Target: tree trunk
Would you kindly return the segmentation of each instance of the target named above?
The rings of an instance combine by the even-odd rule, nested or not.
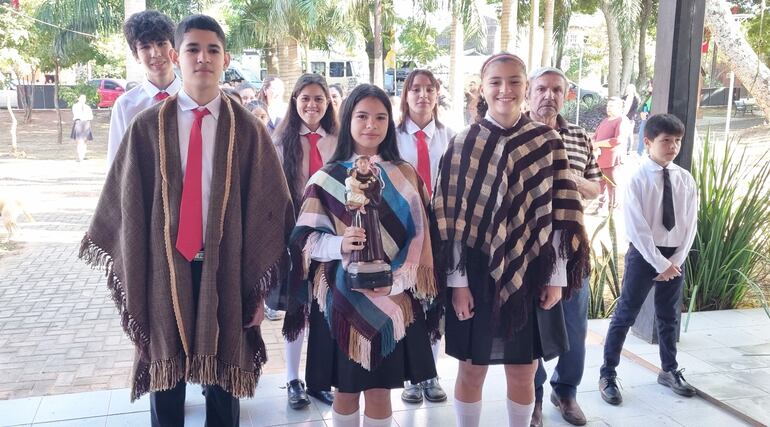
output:
[[[518,27],[517,26],[518,4],[518,0],[502,0],[501,23],[501,40],[500,51],[514,52],[516,48],[517,44]]]
[[[55,61],[55,71],[54,94],[54,106],[56,110],[58,119],[58,131],[57,140],[59,144],[63,144],[63,132],[62,113],[59,104],[60,77],[60,64],[58,58]]]
[[[274,75],[276,76],[280,74],[279,64],[278,57],[278,51],[275,45],[271,43],[267,48],[263,49],[263,56],[264,56],[267,68],[267,74],[272,76]]]
[[[646,45],[647,28],[649,24],[652,10],[653,2],[652,0],[642,0],[641,6],[640,17],[639,37],[638,66],[637,88],[641,89],[645,87],[648,79],[647,70]]]
[[[297,80],[301,74],[300,65],[299,45],[296,39],[290,38],[281,38],[278,43],[278,57],[280,77],[284,82],[286,90],[284,92],[284,100],[287,100],[291,93]]]
[[[540,62],[541,66],[551,66],[553,41],[553,26],[554,16],[555,0],[545,0],[544,22],[543,33],[543,43],[542,54]]]
[[[622,68],[620,88],[623,94],[625,93],[625,89],[631,82],[634,66],[636,61],[634,56],[637,51],[637,47],[635,43],[635,37],[631,37],[631,39],[627,41],[627,43],[622,49]]]
[[[126,77],[126,81],[142,81],[144,74],[144,70],[134,57],[130,49],[126,44],[125,51]],[[146,0],[124,0],[124,20],[127,20],[132,14],[146,10]]]
[[[609,49],[609,67],[607,79],[608,85],[608,96],[619,96],[620,92],[620,84],[622,61],[622,52],[620,36],[618,26],[618,20],[611,11],[609,0],[602,0],[600,6],[605,18],[607,28]]]
[[[11,118],[10,135],[12,151],[13,154],[16,155],[18,151],[17,142],[17,120],[15,116],[11,107],[11,99],[9,95],[6,100],[6,105],[9,115],[10,113]]]
[[[369,73],[369,83],[373,85],[374,70],[375,66],[374,55],[374,40],[365,40],[365,49],[367,54]]]
[[[463,79],[463,71],[458,69],[460,63],[460,59],[464,54],[464,30],[463,25],[457,13],[453,13],[450,26],[450,56],[449,79],[449,93],[452,104],[453,118],[447,122],[463,123],[464,96]]]
[[[374,7],[373,31],[374,39],[374,58],[372,80],[372,84],[381,88],[384,87],[383,64],[383,46],[382,23],[382,0],[374,0]]]
[[[733,18],[729,4],[723,0],[706,0],[705,23],[734,73],[763,112],[766,120],[770,120],[770,73],[770,69],[764,64],[760,62],[758,57],[746,40],[737,21]]]
[[[564,52],[564,48],[565,42],[563,39],[556,42],[556,55],[554,63],[554,67],[561,69]]]
[[[539,66],[538,62],[535,59],[535,49],[536,31],[538,27],[539,19],[539,0],[531,0],[531,12],[529,30],[528,66],[528,69],[531,70]]]

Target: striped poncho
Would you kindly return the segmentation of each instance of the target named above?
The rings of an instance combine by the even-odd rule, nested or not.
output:
[[[394,282],[403,283],[404,292],[393,296],[370,297],[348,288],[345,279],[345,269],[349,260],[346,254],[341,261],[319,262],[311,260],[310,256],[322,232],[341,236],[352,221],[352,216],[345,206],[345,180],[352,162],[336,162],[325,166],[310,178],[306,188],[300,214],[291,239],[291,249],[293,261],[293,284],[283,333],[291,340],[304,327],[311,299],[315,299],[329,326],[331,333],[340,349],[367,370],[374,370],[393,350],[417,315],[422,315],[421,302],[428,302],[436,296],[438,291],[434,271],[428,220],[426,214],[428,199],[426,188],[411,165],[405,162],[379,162],[375,165],[384,184],[382,203],[378,206],[383,247],[393,272]],[[435,321],[429,328],[434,332],[438,325]]]
[[[531,306],[530,301],[549,282],[557,255],[552,243],[555,230],[562,230],[561,256],[567,258],[568,281],[567,296],[570,290],[581,286],[582,279],[588,272],[589,248],[583,225],[581,199],[569,171],[569,161],[561,139],[555,131],[523,116],[512,129],[502,129],[486,120],[471,126],[453,139],[442,161],[439,182],[432,202],[444,255],[451,270],[464,268],[464,249],[459,260],[453,259],[453,243],[480,250],[489,257],[488,272],[494,281],[493,312],[507,334],[525,324]]]

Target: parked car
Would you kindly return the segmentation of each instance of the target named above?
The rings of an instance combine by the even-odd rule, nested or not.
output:
[[[584,102],[596,102],[602,99],[602,97],[600,93],[594,90],[588,89],[585,87],[579,87],[580,95],[580,99]],[[578,85],[570,80],[569,82],[569,89],[567,97],[567,100],[573,100],[577,99]]]
[[[99,101],[96,107],[103,108],[108,108],[112,107],[118,97],[126,92],[126,82],[119,79],[104,78],[102,79],[95,79],[88,82],[88,84],[96,88],[99,96]]]
[[[256,90],[261,89],[263,82],[258,72],[242,65],[234,61],[231,61],[229,67],[223,72],[222,81],[231,85],[234,87],[243,82],[247,82],[256,88]]]

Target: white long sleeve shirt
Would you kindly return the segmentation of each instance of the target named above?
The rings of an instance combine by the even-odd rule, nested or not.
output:
[[[203,118],[201,127],[202,145],[202,161],[201,178],[203,237],[205,243],[213,168],[214,151],[216,140],[216,129],[221,106],[221,97],[217,96],[211,102],[201,107],[181,89],[178,93],[177,108],[177,122],[182,175],[183,177],[186,170],[190,134],[195,118],[192,110],[204,107],[208,109],[210,113]],[[225,144],[226,141],[219,141]]]
[[[142,111],[150,107],[158,102],[154,98],[161,90],[146,79],[140,86],[135,87],[118,97],[112,108],[111,113],[107,152],[107,161],[108,169],[110,168],[114,160],[125,133],[133,119]],[[171,95],[175,95],[181,88],[181,79],[175,78],[173,82],[163,91]]]
[[[431,175],[431,188],[435,188],[440,160],[447,148],[449,142],[456,133],[445,125],[440,128],[437,127],[435,120],[431,120],[431,122],[422,129],[426,136],[426,140],[428,147]],[[402,159],[408,162],[417,168],[418,164],[417,139],[415,133],[421,130],[408,116],[405,120],[405,126],[406,132],[397,130],[397,146]]]
[[[552,242],[557,255],[556,263],[548,286],[567,287],[567,259],[561,255],[559,249],[562,239],[562,235],[561,230],[555,230]],[[468,278],[458,269],[450,273],[447,278],[447,286],[456,288],[463,287],[468,287]],[[454,255],[454,259],[458,260],[460,256],[462,248],[462,244],[456,241],[453,247]],[[502,129],[505,129],[487,112],[485,119]]]
[[[667,165],[671,182],[676,224],[670,232],[663,225],[662,219],[663,211],[663,167],[646,155],[636,173],[632,176],[627,185],[623,207],[624,218],[627,238],[647,261],[661,274],[671,264],[682,266],[693,244],[697,228],[697,217],[698,195],[694,179],[689,172],[673,163]],[[656,247],[677,247],[676,252],[667,260]]]

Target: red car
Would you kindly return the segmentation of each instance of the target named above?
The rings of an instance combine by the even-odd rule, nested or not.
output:
[[[105,78],[106,79],[99,79],[91,80],[88,84],[98,89],[97,90],[99,95],[99,101],[96,107],[103,108],[108,108],[112,107],[118,97],[124,93],[125,93],[126,82],[121,80]]]

